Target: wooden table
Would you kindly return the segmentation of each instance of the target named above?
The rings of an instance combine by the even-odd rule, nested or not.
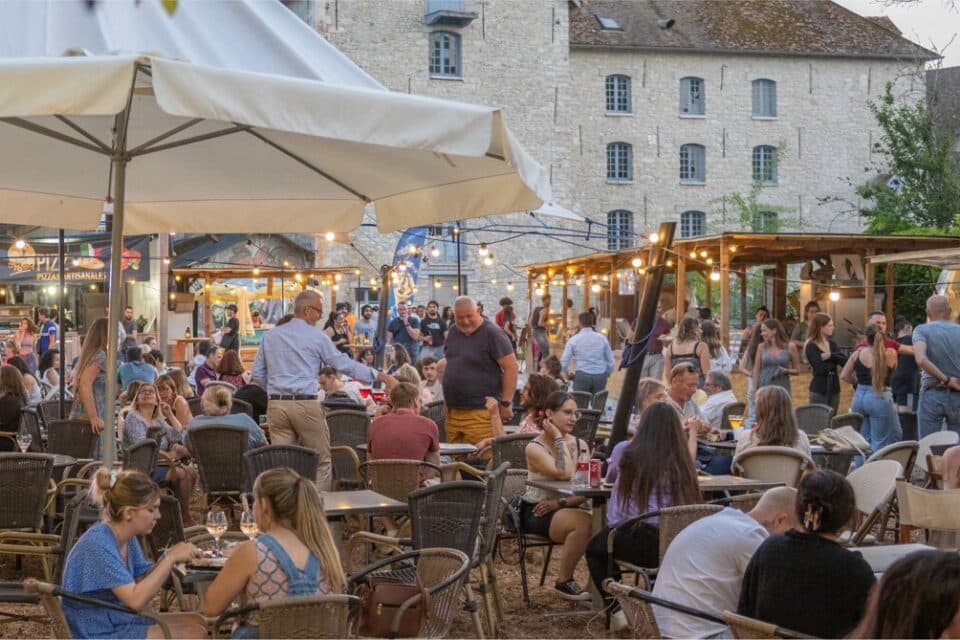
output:
[[[859,547],[850,547],[849,551],[859,551],[878,577],[884,573],[895,562],[905,556],[918,551],[929,550],[935,550],[935,547],[917,543],[886,545]]]
[[[177,361],[186,362],[188,359],[186,355],[188,344],[192,347],[191,351],[195,351],[195,345],[209,341],[211,339],[207,337],[194,337],[192,338],[178,338],[175,340],[174,355],[173,361]]]

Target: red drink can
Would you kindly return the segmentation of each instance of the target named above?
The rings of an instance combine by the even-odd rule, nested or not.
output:
[[[589,482],[591,487],[596,488],[601,487],[601,460],[597,459],[591,459],[589,462]]]

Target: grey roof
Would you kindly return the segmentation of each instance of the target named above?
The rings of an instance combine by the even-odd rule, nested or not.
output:
[[[570,5],[570,47],[622,48],[789,55],[902,59],[920,62],[936,59],[939,55],[902,37],[891,23],[861,16],[829,0],[583,0],[580,6]],[[603,30],[596,16],[614,17],[621,30]],[[657,20],[672,20],[672,28],[661,28]]]

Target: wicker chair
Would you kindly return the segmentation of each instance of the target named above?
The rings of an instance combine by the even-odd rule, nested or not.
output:
[[[355,595],[370,576],[387,573],[400,579],[407,584],[416,584],[417,577],[431,597],[427,604],[428,610],[421,623],[417,638],[443,638],[448,633],[456,615],[461,587],[470,569],[470,559],[463,551],[447,548],[428,548],[389,557],[371,564],[349,578],[348,592]],[[407,608],[420,602],[423,597],[419,594],[412,597],[395,613],[394,630],[398,628],[402,614]]]
[[[330,435],[330,446],[348,446],[355,449],[361,462],[365,462],[365,452],[358,450],[358,445],[367,443],[367,435],[370,418],[365,410],[337,409],[326,414],[326,420]]]
[[[834,410],[829,405],[819,404],[808,404],[798,406],[794,408],[794,412],[796,419],[798,428],[810,435],[816,434],[823,429],[831,426],[831,418]]]
[[[903,472],[903,477],[909,479],[912,475],[914,465],[917,459],[919,448],[919,442],[915,441],[902,441],[887,446],[874,453],[867,459],[867,463],[883,460],[892,460],[897,462],[901,465]]]
[[[248,430],[242,427],[222,425],[204,425],[187,428],[189,447],[198,468],[200,485],[204,493],[204,509],[216,504],[224,506],[229,510],[239,506],[246,487],[246,476],[243,457],[248,445]]]
[[[70,419],[66,420],[51,420],[46,422],[48,438],[47,445],[47,452],[53,454],[64,454],[78,459],[88,459],[93,458],[98,440],[98,435],[93,432],[90,422],[86,420]]]
[[[754,508],[758,503],[764,492],[751,492],[749,493],[742,493],[731,496],[727,501],[730,507],[737,509],[743,512],[748,512]]]
[[[253,406],[248,402],[244,400],[234,398],[232,401],[230,411],[231,414],[239,414],[244,413],[253,418]]]
[[[778,446],[758,446],[746,450],[735,456],[732,463],[732,469],[736,475],[765,482],[781,482],[790,487],[796,487],[805,473],[816,468],[814,461],[807,455],[793,448]]]
[[[16,531],[0,531],[0,555],[12,555],[16,557],[30,556],[39,558],[45,579],[59,583],[61,579],[65,560],[79,534],[81,512],[87,507],[87,494],[84,490],[65,504],[63,518],[59,535]],[[54,571],[51,566],[57,567]]]
[[[735,402],[727,404],[723,407],[721,417],[721,429],[732,429],[729,419],[731,415],[739,415],[745,419],[747,412],[747,405],[742,402]]]
[[[850,413],[841,414],[833,416],[830,420],[830,428],[837,429],[846,426],[852,427],[855,431],[859,432],[863,422],[864,418],[862,414],[855,412],[848,412]]]
[[[960,521],[956,518],[960,510],[960,490],[934,490],[917,487],[898,478],[896,488],[900,519],[900,529],[899,538],[901,543],[911,542],[911,531],[915,529],[924,529],[927,544],[943,549],[956,549],[960,544]]]
[[[60,419],[59,414],[59,399],[41,401],[37,407],[38,415],[44,426],[49,427],[50,422]],[[64,419],[69,418],[72,410],[73,400],[64,399]]]
[[[583,391],[572,391],[568,394],[573,398],[577,405],[581,410],[590,408],[593,397],[593,394]]]
[[[873,527],[879,523],[881,540],[887,523],[882,520],[895,495],[897,478],[902,476],[902,468],[899,462],[892,460],[878,460],[873,462],[868,462],[851,472],[847,477],[854,490],[858,524],[851,534],[849,540],[851,545],[858,546],[864,543]]]
[[[312,480],[316,478],[317,471],[319,464],[319,456],[317,452],[311,449],[294,445],[271,445],[250,450],[243,454],[243,459],[246,466],[247,491],[252,492],[253,484],[257,477],[265,471],[275,468],[291,468],[303,477]]]
[[[497,468],[504,462],[510,462],[510,469],[527,469],[525,452],[526,446],[536,437],[537,433],[518,433],[504,436],[495,437],[492,442],[492,455],[489,467],[492,469]]]
[[[603,390],[594,394],[591,400],[589,408],[598,411],[602,414],[606,409],[606,405],[609,395],[609,390]]]
[[[49,617],[53,628],[54,637],[60,639],[69,639],[73,638],[72,632],[62,610],[60,599],[66,599],[105,609],[121,612],[127,614],[133,614],[151,619],[161,630],[165,639],[172,637],[169,629],[163,620],[148,610],[135,611],[130,608],[62,590],[59,586],[45,582],[40,582],[33,579],[27,579],[24,584],[24,589],[29,593],[39,594],[41,602]]]
[[[287,597],[269,601],[264,601],[229,610],[220,617],[213,626],[213,638],[230,637],[230,635],[222,636],[219,631],[227,626],[228,621],[256,612],[258,637],[264,639],[275,639],[291,638],[300,639],[323,638],[350,638],[352,624],[361,606],[361,599],[355,596],[338,594],[330,595],[299,597]]]
[[[734,638],[745,640],[752,639],[796,639],[810,637],[803,634],[779,627],[776,625],[733,613],[725,610],[721,615],[724,622],[729,628]]]
[[[27,452],[32,453],[44,453],[45,451],[40,419],[36,409],[29,407],[22,407],[20,415],[20,430],[31,435],[32,439]]]
[[[584,441],[592,450],[600,419],[602,412],[598,410],[588,409],[582,409],[580,418],[577,421],[572,432],[574,436]]]
[[[428,462],[402,459],[382,459],[365,462],[360,465],[360,471],[364,486],[376,492],[407,504],[409,494],[419,487],[422,473],[427,470],[433,470],[439,475],[441,470],[438,466]]]
[[[931,453],[931,446],[940,445],[954,445],[960,443],[960,435],[953,431],[947,430],[929,434],[918,441],[918,450],[914,468],[922,472],[917,480],[930,486],[931,482],[930,471],[936,471],[929,468],[928,457]]]
[[[357,450],[348,446],[332,446],[331,451],[331,460],[333,471],[334,490],[350,490],[359,488],[362,484],[359,470],[361,463]]]
[[[151,438],[148,438],[135,443],[125,450],[123,458],[123,469],[141,471],[150,477],[156,467],[159,451],[159,446],[157,441]]]
[[[422,407],[421,414],[429,418],[434,421],[438,428],[440,442],[447,442],[445,430],[446,416],[446,408],[443,400],[440,400],[428,403]]]
[[[484,603],[490,637],[506,637],[506,630],[502,628],[504,617],[500,592],[493,560],[504,509],[503,493],[510,465],[505,462],[497,468],[487,473],[485,483],[485,493],[479,534],[480,539],[472,565],[480,569],[479,591]]]
[[[631,587],[607,578],[603,586],[605,591],[610,594],[619,605],[625,615],[631,632],[630,637],[635,638],[649,638],[658,639],[662,637],[652,606],[648,601],[638,597],[632,597],[631,593],[640,589],[646,590],[648,586],[645,579],[643,586]]]
[[[501,559],[506,561],[503,551],[502,542],[512,540],[516,541],[518,562],[520,570],[522,592],[524,603],[529,606],[528,582],[526,564],[526,550],[532,548],[545,548],[543,567],[541,572],[540,585],[544,584],[552,553],[555,543],[547,537],[526,533],[522,531],[512,509],[504,512],[510,514],[513,527],[513,532],[502,529],[498,532],[496,545],[499,546]],[[526,481],[528,473],[526,469],[515,469],[511,467],[507,470],[502,491],[503,501],[508,502],[513,498],[523,495],[526,491]]]

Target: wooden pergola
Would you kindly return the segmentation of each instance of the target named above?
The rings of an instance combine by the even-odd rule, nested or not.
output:
[[[686,274],[691,271],[700,273],[705,281],[709,301],[714,281],[710,276],[715,270],[720,275],[717,284],[720,288],[720,316],[723,341],[728,344],[731,318],[730,278],[721,274],[736,274],[739,278],[741,318],[746,319],[746,272],[749,267],[773,266],[773,315],[784,318],[787,304],[787,267],[839,254],[859,256],[864,275],[865,317],[875,308],[876,269],[872,257],[909,251],[928,251],[960,248],[960,238],[937,236],[877,236],[853,234],[779,233],[753,233],[729,232],[716,235],[677,239],[669,250],[674,255],[665,264],[677,274],[675,296],[680,306],[686,298]],[[629,317],[637,302],[632,297],[616,295],[618,272],[633,268],[641,279],[649,248],[645,246],[616,252],[597,253],[565,260],[528,265],[528,294],[532,302],[534,289],[540,283],[551,282],[562,286],[562,310],[566,309],[568,283],[572,280],[583,281],[583,309],[590,307],[591,293],[605,295],[610,314],[609,336],[613,341],[617,317]],[[894,269],[886,269],[885,312],[892,327],[895,289]],[[601,282],[600,291],[594,291],[594,282]],[[565,330],[566,313],[562,313],[562,325]]]

